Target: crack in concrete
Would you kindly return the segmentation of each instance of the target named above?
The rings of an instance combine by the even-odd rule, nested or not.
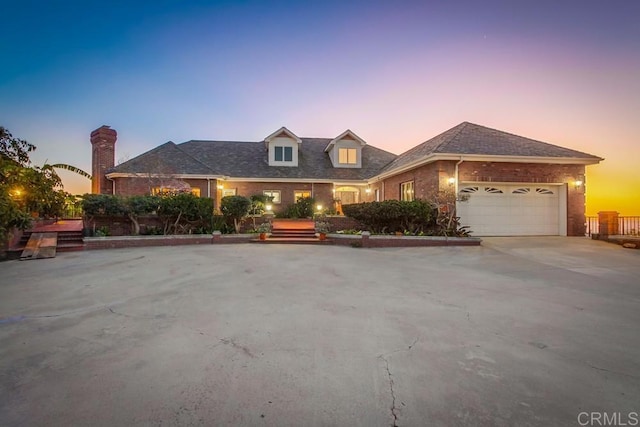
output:
[[[392,402],[390,409],[393,417],[393,422],[392,427],[398,427],[398,421],[399,419],[397,411],[400,409],[396,407],[396,395],[395,393],[393,376],[390,370],[388,357],[396,353],[401,352],[407,352],[411,350],[419,341],[419,337],[416,337],[412,343],[405,348],[404,347],[384,354],[379,355],[378,358],[384,361],[387,374],[389,381],[390,392],[391,396]]]
[[[232,347],[242,351],[245,355],[251,358],[256,358],[256,357],[247,347],[240,345],[232,338],[223,338],[219,340],[220,342],[226,345],[231,345]]]
[[[640,377],[630,374],[622,372],[610,370],[608,369],[599,367],[592,364],[588,362],[585,362],[587,366],[595,370],[612,373],[613,374],[621,375],[627,377],[631,378],[636,379],[640,378]]]
[[[397,408],[396,407],[396,398],[394,389],[394,385],[393,376],[390,370],[389,365],[388,359],[386,359],[382,354],[378,357],[385,362],[385,366],[389,380],[390,391],[392,402],[390,409],[393,417],[393,422],[392,427],[398,427],[398,416],[396,412]]]
[[[116,311],[111,307],[110,306],[106,306],[107,309],[113,314],[129,318],[138,319],[147,319],[152,320],[170,318],[175,318],[175,316],[168,316],[165,314],[161,314],[149,316],[139,315],[134,315],[123,313]]]

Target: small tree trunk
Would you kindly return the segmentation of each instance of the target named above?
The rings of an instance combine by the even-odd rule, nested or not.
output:
[[[132,235],[139,235],[140,233],[140,226],[138,220],[136,216],[131,214],[128,214],[128,217],[132,223]]]

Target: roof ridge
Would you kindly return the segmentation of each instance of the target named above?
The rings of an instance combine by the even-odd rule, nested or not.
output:
[[[168,141],[155,147],[148,151],[142,153],[136,156],[116,165],[109,169],[115,169],[134,161],[144,155],[158,151],[163,147],[164,147],[168,145],[178,146],[172,141]]]
[[[458,128],[455,132],[451,137],[445,139],[434,147],[432,151],[433,152],[434,152],[439,148],[447,145],[454,141],[460,134],[464,128],[473,123],[471,123],[467,121],[463,121],[463,122],[444,132],[445,133],[454,129]]]
[[[528,141],[532,141],[536,143],[545,145],[549,147],[558,148],[564,150],[570,151],[575,153],[587,155],[596,158],[601,158],[595,155],[574,149],[544,141],[516,134],[515,133],[494,128],[469,122],[463,122],[466,124],[471,125],[487,130],[496,132],[504,135],[508,135],[514,137],[527,140]]]

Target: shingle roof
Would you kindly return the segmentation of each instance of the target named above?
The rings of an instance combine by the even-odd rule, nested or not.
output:
[[[363,180],[404,167],[434,154],[534,157],[583,159],[596,163],[603,159],[592,155],[467,122],[456,126],[398,156],[370,145],[362,146],[362,168],[334,168],[325,149],[332,139],[328,138],[301,138],[298,155],[298,167],[269,166],[265,141],[252,142],[193,140],[176,145],[172,142],[168,142],[115,167],[110,172],[146,174],[151,173],[160,173],[227,176],[233,178],[342,180]]]
[[[123,163],[112,169],[111,172],[131,173],[187,174],[195,174],[209,175],[217,173],[210,166],[202,162],[183,151],[174,143],[170,141]]]
[[[281,167],[268,165],[267,150],[264,142],[215,141],[193,140],[177,145],[171,142],[165,144],[115,167],[111,172],[132,173],[148,173],[163,168],[158,173],[189,174],[212,174],[233,177],[275,179],[282,178],[311,179],[360,180],[369,178],[378,173],[383,167],[394,159],[396,155],[369,145],[362,146],[362,168],[334,168],[328,155],[324,150],[331,138],[301,138],[298,155],[298,167]]]
[[[603,160],[596,156],[528,138],[467,122],[464,122],[425,142],[399,155],[395,160],[385,167],[384,172],[391,171],[415,162],[432,154],[476,155],[563,158],[587,159],[597,161]]]

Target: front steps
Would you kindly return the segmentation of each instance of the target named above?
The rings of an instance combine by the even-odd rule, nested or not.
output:
[[[274,219],[272,222],[272,233],[264,240],[255,239],[251,241],[256,243],[271,244],[280,243],[287,244],[330,244],[330,240],[321,240],[316,236],[315,227],[315,222],[312,220],[286,219]]]

